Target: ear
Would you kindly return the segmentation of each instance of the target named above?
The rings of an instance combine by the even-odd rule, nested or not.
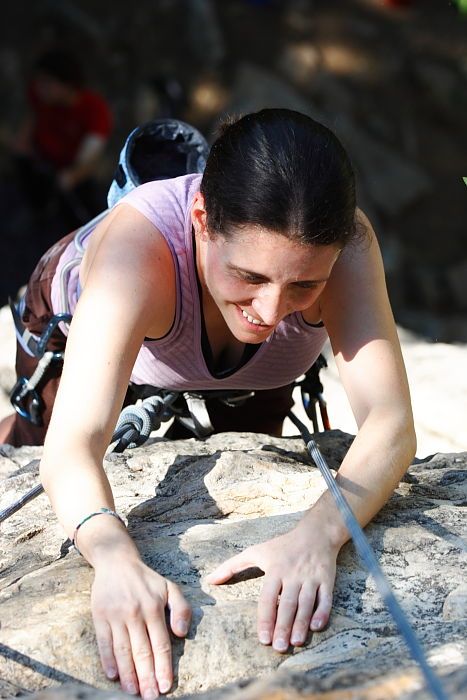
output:
[[[204,197],[201,192],[196,192],[191,209],[191,214],[192,224],[197,238],[205,241],[209,239],[209,235],[207,231],[207,216],[205,206]]]

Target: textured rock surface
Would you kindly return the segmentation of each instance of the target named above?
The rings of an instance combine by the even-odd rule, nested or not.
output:
[[[129,528],[148,564],[179,583],[194,607],[193,624],[187,640],[174,643],[177,684],[175,697],[264,699],[269,698],[422,698],[420,677],[370,578],[359,561],[352,544],[345,545],[339,556],[333,615],[328,629],[311,636],[305,646],[282,656],[258,644],[255,632],[256,603],[262,579],[241,577],[222,587],[207,586],[202,577],[221,561],[245,547],[288,530],[320,494],[324,486],[318,471],[308,464],[302,440],[245,434],[222,434],[203,442],[155,440],[149,446],[106,459],[106,468],[113,485],[118,510],[128,518]],[[104,679],[98,661],[89,605],[92,571],[76,553],[60,549],[64,538],[45,496],[41,496],[2,525],[0,614],[1,630],[0,663],[1,697],[62,685],[58,689],[40,692],[36,697],[119,698],[118,688]],[[467,679],[460,669],[465,662],[465,581],[462,506],[466,503],[465,473],[467,458],[467,454],[439,455],[412,466],[391,500],[366,531],[381,563],[438,672],[445,676],[452,698],[461,697]],[[37,482],[39,448],[14,448],[2,448],[0,508],[5,506]],[[337,467],[350,443],[352,437],[336,432],[318,438],[331,467]],[[61,684],[82,681],[95,688],[68,689]]]

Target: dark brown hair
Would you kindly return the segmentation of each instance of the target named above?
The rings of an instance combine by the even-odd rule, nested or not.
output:
[[[208,231],[212,234],[232,235],[233,229],[246,225],[257,225],[307,244],[344,246],[358,234],[355,222],[356,201],[354,172],[346,152],[337,137],[326,127],[306,115],[287,109],[266,109],[246,115],[234,122],[227,122],[211,149],[200,188],[205,200]]]

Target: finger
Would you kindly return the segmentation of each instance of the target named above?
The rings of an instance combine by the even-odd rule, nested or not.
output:
[[[99,654],[101,662],[104,672],[109,679],[114,680],[117,678],[118,674],[117,663],[113,651],[113,644],[111,628],[106,621],[102,621],[95,618],[94,623]]]
[[[147,616],[147,630],[151,644],[155,667],[155,675],[158,688],[161,693],[165,693],[169,691],[173,682],[172,659],[172,652],[170,639],[165,620],[164,608],[160,606],[152,614]]]
[[[273,637],[273,633],[276,620],[278,595],[279,596],[281,590],[282,582],[279,578],[275,578],[271,576],[266,576],[258,601],[257,629],[259,641],[266,645],[271,644]]]
[[[181,592],[179,587],[177,585],[170,582],[168,585],[168,606],[170,610],[170,625],[173,632],[180,637],[184,637],[188,632],[192,614],[191,607]]]
[[[305,642],[308,632],[316,600],[317,590],[317,586],[312,582],[306,581],[302,586],[299,595],[298,602],[298,606],[293,625],[291,635],[291,644],[297,646],[301,645]]]
[[[117,665],[119,678],[123,690],[129,694],[136,695],[138,691],[137,677],[133,661],[132,648],[128,632],[126,626],[119,624],[112,625],[113,652]]]
[[[298,600],[301,586],[297,583],[283,584],[280,599],[277,611],[276,622],[273,635],[273,647],[276,651],[283,652],[287,651],[289,646],[292,627],[295,617],[298,605]]]
[[[144,700],[153,700],[159,696],[158,687],[156,682],[155,663],[153,649],[146,625],[143,620],[143,616],[139,615],[137,618],[133,619],[128,626],[128,630],[131,646],[132,655],[140,693]]]
[[[256,565],[252,558],[252,552],[246,549],[245,551],[229,559],[224,562],[212,572],[206,576],[206,582],[215,585],[223,583],[229,580],[233,575]]]
[[[333,601],[332,588],[323,583],[319,588],[317,594],[317,606],[311,620],[310,627],[311,631],[318,631],[324,628],[327,623],[328,623]]]

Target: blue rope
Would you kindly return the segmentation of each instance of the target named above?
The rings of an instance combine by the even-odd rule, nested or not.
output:
[[[298,427],[305,442],[308,452],[318,467],[327,485],[335,500],[359,555],[374,579],[380,594],[408,647],[413,658],[420,666],[431,694],[437,700],[448,700],[438,678],[428,663],[422,648],[408,620],[392,590],[361,527],[355,517],[347,501],[338,487],[324,458],[307,428],[293,413],[289,412],[288,417]]]

